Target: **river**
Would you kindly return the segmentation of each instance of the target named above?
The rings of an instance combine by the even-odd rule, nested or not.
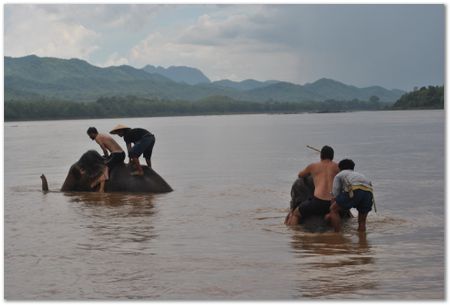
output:
[[[200,300],[291,300],[295,299],[410,300],[444,300],[445,293],[445,111],[395,111],[307,114],[201,116],[26,122],[8,122],[4,124],[4,287],[6,300],[74,300],[109,299]],[[356,217],[345,224],[342,233],[308,231],[301,227],[289,228],[282,223],[289,207],[290,188],[298,172],[309,163],[318,161],[319,155],[305,146],[331,145],[335,150],[335,159],[353,158],[357,169],[373,181],[378,212],[370,212],[367,222],[367,234],[358,234]],[[152,159],[153,168],[175,189],[172,193],[155,195],[128,194],[58,193],[70,166],[88,149],[101,150],[86,134],[88,126],[94,126],[103,133],[119,124],[149,129],[157,137]],[[43,195],[39,176],[44,172],[52,192]],[[121,138],[115,136],[118,143],[125,147]]]

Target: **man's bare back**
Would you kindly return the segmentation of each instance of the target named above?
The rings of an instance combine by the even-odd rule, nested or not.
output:
[[[331,190],[332,190],[333,180],[339,171],[338,165],[336,162],[326,159],[319,162],[310,164],[303,170],[299,173],[298,177],[305,177],[311,174],[315,185],[314,196],[319,199],[328,201],[332,199]]]
[[[104,134],[99,134],[95,137],[95,141],[102,147],[103,150],[105,148],[111,153],[119,152],[123,152],[123,150],[120,146],[111,136]]]

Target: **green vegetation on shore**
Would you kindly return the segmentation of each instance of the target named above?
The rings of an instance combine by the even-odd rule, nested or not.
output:
[[[140,98],[140,97],[129,96],[127,97],[103,97],[94,102],[76,102],[52,100],[38,100],[32,101],[14,100],[6,101],[4,107],[5,121],[64,119],[100,118],[163,116],[221,114],[252,113],[286,113],[309,112],[337,112],[359,110],[377,110],[386,109],[387,104],[380,102],[375,98],[370,101],[362,101],[358,100],[346,101],[329,100],[322,102],[279,102],[275,101],[257,102],[237,101],[228,97],[220,96],[211,97],[195,102]]]
[[[413,91],[405,94],[391,107],[394,109],[444,109],[444,86],[429,86],[427,87],[417,88]]]

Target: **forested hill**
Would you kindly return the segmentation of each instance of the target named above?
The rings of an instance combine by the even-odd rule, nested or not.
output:
[[[393,106],[394,109],[444,109],[444,86],[427,86],[429,87],[424,87],[405,94],[402,96],[400,98]]]
[[[168,78],[176,82],[189,84],[190,85],[194,85],[204,83],[210,83],[210,80],[199,70],[194,68],[182,66],[172,66],[165,68],[160,66],[156,67],[151,65],[148,65],[141,69],[149,73],[159,74]]]
[[[170,69],[170,73],[163,69],[155,69],[150,73],[143,69],[137,69],[127,65],[102,68],[94,66],[85,61],[77,59],[66,59],[39,57],[33,55],[19,58],[4,57],[4,79],[5,101],[30,101],[55,100],[79,102],[93,102],[102,97],[117,97],[135,96],[140,98],[151,99],[197,101],[213,96],[224,96],[239,101],[264,102],[318,102],[330,100],[350,101],[355,100],[368,101],[375,96],[378,101],[394,103],[404,92],[400,90],[390,90],[376,86],[361,88],[349,85],[330,79],[323,78],[313,83],[302,85],[277,81],[264,81],[248,80],[240,82],[225,81],[213,82],[206,82],[206,75],[203,83],[190,84],[189,76],[195,70],[183,68]],[[196,69],[197,78],[202,72]],[[176,76],[178,72],[184,74]]]

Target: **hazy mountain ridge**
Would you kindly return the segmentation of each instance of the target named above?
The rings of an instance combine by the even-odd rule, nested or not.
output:
[[[227,88],[235,89],[240,91],[244,91],[256,89],[262,87],[263,87],[276,83],[280,82],[272,80],[268,81],[263,82],[251,79],[244,80],[239,82],[233,81],[226,79],[223,80],[215,81],[211,83],[211,85],[216,86]]]
[[[188,85],[193,85],[205,83],[210,83],[210,80],[198,69],[190,67],[182,66],[171,66],[167,68],[164,68],[160,66],[156,67],[151,65],[147,65],[141,69],[149,73],[158,74],[166,77],[176,82],[190,84]]]
[[[212,82],[198,69],[185,67],[156,68],[152,66],[145,66],[149,69],[137,69],[127,65],[102,68],[94,66],[83,60],[77,59],[65,59],[42,57],[32,55],[19,58],[4,57],[5,100],[33,98],[40,96],[47,98],[81,101],[94,101],[103,96],[123,96],[132,95],[151,98],[194,101],[214,96],[226,96],[236,100],[261,102],[270,100],[284,102],[320,101],[329,100],[369,100],[371,96],[377,96],[382,102],[395,102],[404,92],[400,90],[390,90],[377,86],[358,88],[330,79],[323,78],[313,83],[301,85],[278,81],[266,81],[246,80],[239,82],[224,80]],[[172,73],[170,77],[162,76],[158,71],[166,73]],[[185,78],[195,74],[195,79],[190,80]],[[175,77],[184,81],[180,82],[173,81]],[[208,80],[204,82],[196,83],[200,80]],[[177,71],[183,72],[176,76]],[[188,82],[196,84],[191,86]],[[148,71],[156,71],[154,74]]]

